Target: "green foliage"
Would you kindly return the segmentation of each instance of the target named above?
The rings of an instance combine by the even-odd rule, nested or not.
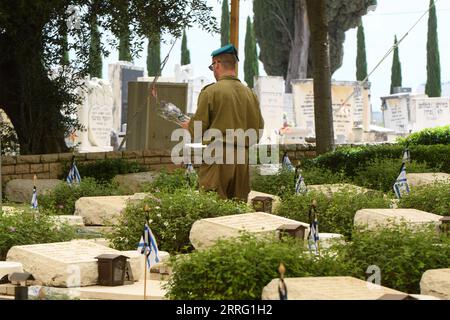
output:
[[[92,19],[90,27],[91,28],[90,33],[90,37],[89,60],[89,72],[91,77],[95,77],[101,79],[102,77],[102,70],[103,66],[102,63],[101,40],[101,35],[99,31],[98,24],[98,20],[95,15]]]
[[[381,270],[381,285],[404,292],[420,294],[420,281],[423,273],[427,270],[431,269],[448,268],[450,264],[450,237],[444,236],[438,237],[434,227],[413,230],[404,224],[392,226],[388,228],[381,228],[376,231],[354,232],[352,236],[352,242],[342,245],[337,244],[335,249],[338,253],[341,259],[352,265],[352,275],[359,278],[363,279],[367,268],[372,265],[378,266]]]
[[[68,241],[75,238],[75,229],[67,224],[60,224],[56,225],[51,216],[42,214],[34,218],[34,210],[31,209],[23,212],[20,211],[12,213],[0,212],[0,261],[5,260],[7,252],[11,247],[19,245],[24,245],[40,243],[47,243]]]
[[[393,185],[399,175],[402,163],[402,159],[376,159],[358,168],[355,175],[352,180],[357,185],[381,191],[388,192],[393,190]],[[414,161],[406,164],[406,169],[407,173],[419,172],[422,173],[432,171],[424,164]]]
[[[189,65],[191,62],[190,55],[190,51],[188,50],[187,43],[187,39],[186,32],[184,29],[183,34],[181,50],[181,65]]]
[[[227,45],[230,41],[230,13],[228,0],[223,0],[222,4],[222,8],[221,29],[221,45],[222,47]]]
[[[150,77],[160,75],[161,61],[160,50],[161,52],[160,45],[160,36],[158,35],[159,36],[154,39],[149,39],[148,49],[147,62],[147,68],[148,74]]]
[[[179,189],[171,193],[156,193],[154,197],[150,197],[141,202],[129,204],[120,218],[119,223],[113,226],[113,231],[108,237],[116,249],[121,250],[136,250],[147,216],[149,220],[149,225],[159,245],[160,250],[170,251],[170,253],[189,252],[193,249],[189,240],[189,233],[194,222],[201,219],[227,215],[233,215],[248,212],[249,209],[246,204],[229,200],[223,200],[215,193],[206,193],[188,189]]]
[[[4,155],[16,155],[20,153],[20,149],[19,142],[16,132],[13,126],[10,122],[4,120],[0,122],[0,131],[1,137],[0,141],[1,145],[1,154]]]
[[[390,200],[384,196],[381,192],[373,191],[361,192],[355,187],[342,186],[330,195],[317,191],[310,191],[305,195],[291,195],[283,199],[275,214],[295,220],[310,223],[309,213],[309,209],[313,200],[317,200],[317,211],[319,215],[318,219],[320,232],[326,232],[343,234],[346,238],[350,238],[352,233],[354,216],[357,210],[368,208],[389,208]]]
[[[436,9],[434,0],[430,0],[429,7],[430,7],[429,14],[428,24],[427,43],[427,80],[425,88],[425,93],[430,97],[441,97],[441,76],[440,59],[438,42]]]
[[[427,185],[412,187],[409,195],[406,195],[401,198],[398,204],[399,208],[412,208],[445,216],[450,215],[450,181],[445,182],[437,182],[431,185]]]
[[[311,167],[326,168],[334,172],[342,172],[345,176],[350,177],[355,176],[358,169],[376,159],[402,159],[402,155],[404,150],[404,146],[398,145],[368,145],[370,146],[350,147],[339,147],[333,152],[321,155],[313,159],[304,160],[303,164],[305,170]],[[450,145],[420,145],[409,147],[412,160],[421,163],[425,163],[431,169],[444,172],[450,172]]]
[[[45,211],[49,211],[58,215],[70,215],[74,214],[75,208],[75,203],[79,198],[84,197],[103,196],[118,195],[120,194],[116,186],[110,184],[97,182],[95,179],[87,177],[82,178],[81,183],[72,185],[72,186],[67,183],[61,183],[51,192],[45,195],[38,195],[38,202],[41,209]]]
[[[398,143],[405,146],[418,145],[423,145],[450,144],[450,125],[441,127],[427,128],[422,130],[411,134],[407,137],[398,139]]]
[[[122,159],[104,159],[102,160],[97,160],[91,163],[76,163],[78,169],[80,174],[81,178],[89,177],[93,178],[99,182],[104,183],[110,183],[115,176],[121,174],[134,173],[146,171],[145,167],[141,166],[137,161],[129,161]],[[69,162],[64,165],[63,173],[60,179],[65,179],[70,168],[71,163]]]
[[[127,23],[126,25],[122,26],[121,31],[119,38],[119,61],[127,61],[132,62],[132,57],[131,53],[130,44],[131,37],[129,27]]]
[[[177,169],[172,172],[168,172],[167,170],[163,169],[156,178],[151,184],[145,186],[144,191],[153,193],[156,192],[161,192],[172,193],[179,189],[185,189],[192,188],[197,189],[198,185],[198,177],[196,174],[186,175],[186,170],[182,169]]]
[[[245,55],[244,68],[245,80],[247,84],[252,89],[254,85],[254,77],[259,75],[258,57],[257,52],[256,41],[254,33],[253,24],[248,16],[247,22],[247,26],[245,42]]]
[[[393,94],[394,92],[394,87],[400,87],[402,86],[402,82],[401,65],[399,57],[399,52],[397,44],[397,38],[395,35],[394,44],[394,48],[393,61],[391,71],[391,84],[390,93]]]
[[[357,47],[356,70],[356,80],[359,81],[363,81],[367,76],[367,63],[366,52],[365,41],[364,28],[362,22],[361,24],[357,30]]]
[[[187,256],[178,256],[171,259],[173,274],[166,286],[168,299],[177,300],[260,300],[263,288],[274,279],[279,277],[278,268],[281,262],[286,266],[286,277],[329,276],[340,276],[349,273],[346,263],[330,255],[324,254],[318,258],[303,251],[303,243],[289,239],[280,242],[273,239],[259,239],[244,233],[240,238],[236,239],[221,241],[207,250],[196,251]]]

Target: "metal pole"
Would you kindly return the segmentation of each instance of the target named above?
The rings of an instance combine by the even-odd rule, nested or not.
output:
[[[230,32],[230,40],[233,45],[239,50],[239,0],[231,0],[231,11]],[[236,68],[236,74],[238,74],[238,68]]]
[[[3,125],[3,118],[0,112],[0,212],[2,212],[2,173],[1,175],[2,169],[2,153],[1,148]]]

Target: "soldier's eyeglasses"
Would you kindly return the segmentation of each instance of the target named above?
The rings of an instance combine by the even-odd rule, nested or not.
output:
[[[220,61],[217,61],[213,62],[209,67],[208,66],[209,70],[214,71],[214,66],[216,63],[220,63]]]

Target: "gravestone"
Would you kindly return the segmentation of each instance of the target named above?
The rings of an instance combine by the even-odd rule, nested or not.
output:
[[[450,183],[450,174],[446,173],[407,173],[406,175],[408,183],[411,187],[432,184],[436,182],[443,182]]]
[[[145,184],[151,183],[158,177],[159,173],[155,171],[151,171],[149,172],[143,172],[127,174],[120,175],[116,175],[113,180],[116,183],[122,188],[133,193],[140,192]]]
[[[34,179],[15,179],[7,182],[5,190],[5,195],[8,200],[13,202],[24,203],[30,203],[32,195],[34,183]],[[60,180],[54,179],[38,179],[36,182],[36,186],[38,195],[43,195],[48,193],[55,189],[59,185],[64,182]]]
[[[113,128],[113,95],[111,85],[106,81],[101,79],[93,78],[84,80],[85,88],[79,90],[83,98],[83,103],[77,107],[79,123],[83,126],[83,130],[77,131],[75,143],[80,143],[79,148],[79,152],[104,152],[113,151],[111,144],[111,132]]]
[[[450,300],[450,269],[439,269],[427,270],[422,276],[420,283],[421,295],[427,295],[434,296],[446,300]]]
[[[118,222],[118,219],[123,211],[126,207],[127,203],[132,196],[102,196],[98,197],[82,197],[75,202],[75,215],[82,217],[85,225],[90,226],[102,226],[110,224],[114,224]]]
[[[96,285],[98,280],[98,266],[96,257],[102,254],[122,254],[122,252],[85,240],[75,240],[68,242],[15,246],[8,251],[7,257],[7,261],[16,261],[22,263],[24,270],[32,274],[38,283],[45,286],[62,287],[72,287]],[[130,257],[130,262],[133,273],[137,279],[139,279],[141,270],[141,259],[136,257]]]
[[[262,212],[233,215],[214,218],[201,219],[195,222],[191,229],[189,238],[193,246],[197,249],[202,249],[212,246],[217,240],[238,237],[243,230],[255,235],[266,235],[275,234],[277,229],[281,226],[286,224],[293,225],[303,225],[309,229],[309,225],[305,223]],[[309,232],[307,229],[306,234]]]
[[[284,93],[285,89],[283,77],[269,76],[265,76],[263,77],[258,77],[255,86],[254,90],[260,102],[260,108],[264,121],[264,134],[260,141],[260,144],[271,144],[279,142],[279,131],[283,126],[283,117],[285,100],[284,99]]]
[[[435,225],[437,231],[442,216],[414,209],[363,209],[357,211],[354,218],[354,226],[367,226],[367,229],[385,228],[390,226],[394,223],[398,223],[405,221],[411,228],[418,227],[430,224]]]
[[[284,279],[288,292],[288,300],[376,300],[386,294],[398,294],[405,295],[405,293],[385,287],[366,282],[366,281],[351,277],[302,277],[298,278],[286,278]],[[279,296],[278,289],[279,279],[273,279],[268,285],[263,288],[262,295],[262,300],[279,300]]]
[[[112,86],[113,96],[113,128],[118,132],[124,132],[123,127],[128,121],[128,82],[135,81],[140,77],[144,77],[144,68],[134,66],[131,62],[120,61],[109,65],[109,80]]]
[[[360,194],[370,192],[374,192],[374,190],[373,190],[358,186],[349,184],[342,183],[340,184],[333,184],[311,185],[307,185],[309,191],[314,191],[319,192],[325,194],[329,197],[332,197],[333,193],[335,193],[347,191],[351,192],[355,194]]]
[[[438,97],[434,98],[417,98],[411,100],[412,117],[412,131],[415,132],[420,131],[427,128],[431,128],[441,126],[447,126],[450,122],[450,106],[448,97]]]

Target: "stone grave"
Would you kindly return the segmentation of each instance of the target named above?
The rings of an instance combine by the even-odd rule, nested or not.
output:
[[[113,180],[113,181],[118,183],[120,187],[134,193],[140,192],[145,184],[153,182],[159,175],[159,173],[154,171],[144,172],[119,175],[116,175]]]
[[[254,199],[256,197],[268,197],[272,198],[272,212],[276,212],[275,211],[281,204],[281,199],[277,196],[270,194],[265,193],[251,190],[248,196],[248,205],[251,206],[252,204],[252,199]]]
[[[109,80],[112,86],[113,98],[113,128],[118,132],[126,132],[122,127],[127,124],[128,108],[128,82],[135,81],[140,77],[144,77],[144,68],[134,66],[133,64],[129,62],[120,61],[113,64],[109,64]]]
[[[307,185],[308,191],[315,191],[326,194],[330,198],[334,193],[339,192],[343,190],[348,190],[357,194],[369,192],[373,192],[374,190],[369,189],[362,187],[354,185],[342,183],[343,184],[334,184],[312,185]]]
[[[30,203],[31,201],[34,183],[34,179],[14,179],[7,182],[5,190],[5,195],[8,200],[13,202],[24,203]],[[38,195],[43,195],[48,193],[54,189],[59,184],[64,183],[60,180],[54,179],[37,179],[36,184],[37,191]]]
[[[128,254],[85,240],[75,240],[68,242],[15,246],[8,251],[7,257],[7,261],[16,261],[22,263],[24,271],[31,273],[39,284],[46,286],[59,287],[72,287],[96,285],[98,278],[98,266],[96,257],[102,254],[122,254],[126,256]],[[129,260],[135,279],[139,279],[141,270],[141,258],[132,256]]]
[[[423,274],[420,282],[421,294],[426,295],[434,296],[446,300],[450,300],[450,269],[431,269],[433,270],[428,270]]]
[[[361,209],[356,212],[354,219],[354,226],[367,226],[367,229],[373,230],[379,227],[383,228],[392,225],[393,222],[398,223],[404,221],[412,228],[431,224],[435,225],[437,230],[442,216],[414,209]]]
[[[287,224],[294,225],[302,225],[308,228],[305,233],[305,238],[309,231],[309,225],[305,223],[262,212],[253,212],[255,213],[250,213],[203,219],[196,221],[191,228],[189,239],[195,249],[202,249],[212,246],[217,240],[238,237],[243,230],[256,235],[266,235],[275,234],[278,227]]]
[[[406,177],[407,177],[408,184],[412,187],[424,185],[432,184],[436,182],[443,182],[450,183],[450,174],[444,173],[407,173]]]
[[[111,134],[113,127],[113,95],[111,85],[106,81],[101,79],[94,78],[90,79],[86,79],[84,83],[86,88],[80,89],[80,93],[83,97],[83,103],[77,107],[79,123],[84,126],[83,130],[77,132],[77,137],[76,142],[80,144],[78,148],[80,153],[89,152],[104,152],[113,151],[111,144]]]
[[[117,223],[118,218],[127,205],[127,202],[132,196],[101,196],[99,197],[83,197],[77,200],[75,204],[75,215],[82,217],[85,225],[92,226],[102,226]]]
[[[287,287],[288,295],[288,300],[376,300],[385,294],[400,294],[405,295],[405,293],[385,287],[376,285],[353,277],[301,277],[297,278],[285,278],[284,280]],[[262,300],[279,300],[279,296],[278,289],[279,279],[273,279],[268,285],[264,287],[262,294]]]
[[[56,215],[58,216],[54,216],[50,217],[53,222],[58,226],[63,223],[67,224],[71,226],[78,227],[84,227],[84,224],[83,219],[81,216],[67,215]]]

